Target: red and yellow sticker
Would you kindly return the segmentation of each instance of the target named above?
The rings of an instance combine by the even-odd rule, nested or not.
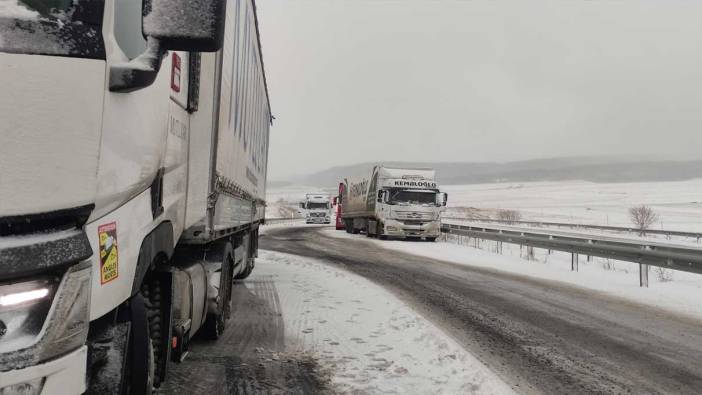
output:
[[[116,226],[116,222],[114,222],[98,226],[100,263],[100,270],[101,286],[117,278],[118,276],[118,248]]]

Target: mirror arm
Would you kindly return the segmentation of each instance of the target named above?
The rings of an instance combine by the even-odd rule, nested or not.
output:
[[[144,53],[129,62],[115,64],[110,67],[109,88],[110,92],[117,92],[126,93],[135,91],[152,85],[156,78],[160,69],[162,61],[166,53],[159,40],[149,37],[147,40],[147,47]]]

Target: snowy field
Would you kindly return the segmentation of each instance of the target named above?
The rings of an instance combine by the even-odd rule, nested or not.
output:
[[[652,206],[661,218],[652,228],[687,231],[702,231],[702,178],[694,180],[671,182],[625,183],[596,183],[581,181],[497,183],[462,185],[441,185],[441,190],[449,194],[449,213],[457,208],[470,207],[479,209],[489,216],[501,209],[516,209],[521,211],[524,220],[528,220],[621,226],[631,226],[627,211],[632,206],[644,204]],[[294,205],[304,198],[305,193],[320,192],[336,193],[336,185],[325,188],[298,186],[290,186],[278,188],[268,188],[267,199],[270,205],[282,200]],[[278,209],[272,209],[270,214],[276,217]]]
[[[609,183],[605,184],[580,181],[478,184],[470,185],[444,185],[441,189],[449,194],[449,209],[457,207],[471,207],[483,210],[488,214],[500,209],[515,209],[521,211],[524,220],[559,222],[621,226],[631,226],[627,211],[630,207],[643,204],[651,206],[659,215],[659,221],[651,228],[687,231],[702,231],[702,179],[674,182],[627,183]]]
[[[332,380],[334,392],[340,393],[453,394],[509,394],[513,391],[486,367],[435,326],[417,314],[387,291],[356,275],[334,268],[311,259],[262,250],[251,279],[262,278],[272,279],[276,288],[285,326],[286,347],[290,353],[312,354]]]
[[[534,249],[534,260],[526,260],[526,248],[520,251],[519,245],[503,243],[503,255],[495,253],[495,243],[488,241],[478,241],[479,248],[475,248],[475,239],[459,238],[453,237],[447,241],[439,241],[435,243],[368,239],[366,240],[386,248],[464,265],[491,269],[570,284],[574,286],[591,289],[688,316],[702,319],[702,275],[675,271],[666,271],[666,275],[673,276],[667,281],[663,281],[659,278],[655,268],[651,268],[649,288],[640,288],[638,282],[638,265],[634,263],[610,260],[593,257],[591,262],[587,262],[584,255],[580,257],[579,272],[571,272],[570,254],[557,252],[548,255],[546,250]],[[363,235],[353,235],[327,228],[324,234],[339,238],[367,238]]]

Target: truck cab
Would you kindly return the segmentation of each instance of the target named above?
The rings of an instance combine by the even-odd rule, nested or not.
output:
[[[0,0],[0,323],[0,393],[52,394],[57,393],[151,393],[165,378],[169,362],[187,354],[187,341],[199,331],[213,337],[220,335],[230,314],[232,278],[245,278],[252,270],[257,247],[258,226],[264,218],[268,132],[271,118],[253,0],[229,1],[141,0]]]
[[[332,200],[330,194],[307,194],[305,200],[300,203],[300,208],[304,213],[305,219],[307,224],[331,224],[332,208]]]
[[[429,240],[435,240],[440,234],[440,215],[446,205],[447,195],[434,188],[424,188],[423,186],[408,188],[404,181],[386,180],[383,185],[377,192],[375,211],[377,221],[371,221],[369,228],[375,227],[369,231],[382,237],[425,238]],[[435,186],[435,183],[430,183],[429,186]],[[398,184],[405,184],[405,186],[398,186]]]

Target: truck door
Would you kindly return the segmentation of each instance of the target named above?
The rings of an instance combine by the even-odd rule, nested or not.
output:
[[[166,152],[164,160],[162,192],[162,207],[171,211],[167,217],[173,220],[174,234],[179,236],[184,228],[188,169],[188,152],[190,129],[189,111],[193,111],[196,107],[196,82],[192,84],[193,91],[191,93],[191,74],[195,77],[199,72],[197,61],[200,55],[174,51],[169,53],[163,67],[170,71],[170,82]]]

